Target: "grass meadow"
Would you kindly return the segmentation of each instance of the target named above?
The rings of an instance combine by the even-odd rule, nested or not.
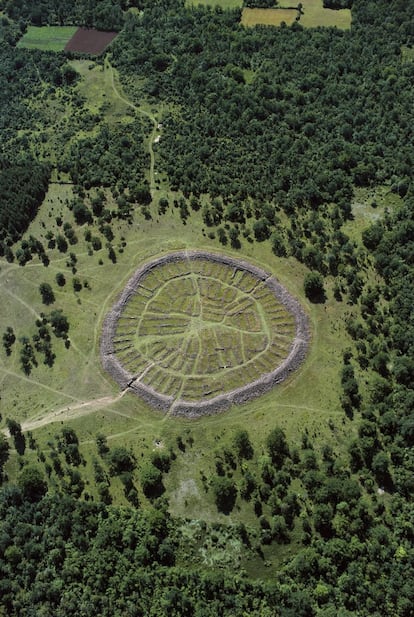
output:
[[[323,8],[323,0],[302,0],[302,7],[303,13],[300,18],[300,24],[306,28],[323,27],[336,27],[340,29],[349,29],[351,26],[351,13],[350,9],[331,10]]]
[[[247,27],[252,27],[258,25],[280,26],[283,22],[290,26],[295,22],[297,15],[297,10],[284,8],[273,9],[253,8],[244,8],[242,13],[241,24]]]
[[[34,335],[36,315],[60,307],[69,320],[71,347],[66,351],[61,340],[53,339],[53,349],[57,356],[53,369],[40,364],[28,377],[20,370],[17,343],[10,357],[0,350],[0,375],[3,419],[13,417],[22,422],[35,422],[33,432],[41,450],[48,450],[48,442],[68,421],[78,435],[87,464],[83,473],[92,474],[91,460],[96,454],[95,437],[98,432],[107,435],[109,446],[122,445],[132,449],[139,458],[151,452],[157,442],[176,449],[176,439],[191,434],[193,445],[178,457],[165,481],[174,514],[198,518],[229,520],[220,514],[201,485],[200,473],[210,474],[214,468],[214,451],[218,443],[230,441],[234,430],[243,426],[249,428],[254,447],[261,453],[266,434],[277,425],[283,427],[290,439],[299,443],[304,428],[313,436],[332,440],[330,425],[335,427],[335,439],[339,444],[349,433],[339,401],[339,371],[345,344],[343,319],[346,308],[334,300],[329,289],[327,305],[311,305],[305,300],[302,289],[306,269],[294,260],[275,258],[267,244],[246,244],[233,255],[245,258],[271,272],[302,302],[311,319],[312,339],[308,356],[303,366],[285,382],[263,396],[243,405],[233,407],[226,413],[195,420],[176,419],[155,412],[130,392],[119,398],[119,388],[102,370],[99,354],[99,343],[102,320],[133,271],[142,262],[171,250],[198,248],[220,250],[219,242],[208,239],[203,233],[203,225],[198,212],[192,216],[192,225],[183,225],[175,209],[171,208],[161,217],[148,221],[138,213],[133,224],[121,223],[117,226],[115,248],[122,235],[127,243],[116,264],[111,263],[104,248],[90,256],[80,228],[76,230],[80,242],[74,248],[78,259],[76,276],[83,282],[87,281],[91,288],[75,292],[72,286],[72,273],[66,265],[67,257],[56,250],[50,251],[51,263],[46,269],[37,259],[23,267],[1,261],[0,286],[4,309],[0,317],[0,333],[10,324],[18,337]],[[54,217],[59,216],[73,224],[71,213],[64,205],[60,185],[52,185],[36,220],[28,232],[45,242],[42,221],[53,229]],[[42,305],[38,288],[41,281],[50,283],[57,297],[51,308]],[[234,516],[254,520],[253,507],[244,505]],[[115,483],[111,490],[115,499],[123,500],[122,485]],[[63,271],[67,282],[62,289],[55,284],[55,275]],[[11,473],[18,457],[14,455],[11,462]],[[89,492],[93,494],[93,481],[91,476]],[[29,457],[37,455],[27,450]],[[42,426],[44,416],[48,423]]]
[[[77,30],[77,26],[44,26],[40,27],[34,26],[28,26],[27,30],[16,46],[29,49],[38,49],[44,51],[52,51],[56,52],[63,51],[67,43],[72,37]]]
[[[111,262],[103,239],[101,250],[92,253],[83,235],[88,226],[78,227],[66,203],[73,193],[70,185],[52,184],[36,218],[24,236],[34,235],[47,247],[46,232],[62,233],[56,221],[57,216],[73,226],[79,242],[63,254],[55,248],[48,250],[50,262],[47,268],[35,257],[23,267],[0,258],[0,291],[2,302],[0,317],[0,335],[11,325],[17,338],[34,336],[35,322],[41,312],[61,309],[70,322],[70,349],[65,349],[63,341],[52,336],[56,360],[52,369],[40,363],[26,376],[19,366],[19,341],[17,340],[10,356],[0,347],[1,429],[7,417],[13,417],[32,431],[38,450],[26,449],[25,459],[38,463],[38,452],[50,452],[50,442],[66,422],[76,431],[85,463],[82,472],[88,493],[97,498],[92,461],[98,456],[95,442],[97,433],[107,435],[109,447],[122,446],[133,449],[139,463],[158,447],[175,450],[177,457],[164,481],[171,513],[188,518],[253,523],[257,521],[252,504],[238,500],[234,512],[228,516],[218,513],[211,492],[204,489],[202,474],[209,478],[213,475],[215,451],[229,444],[236,429],[247,428],[258,459],[264,451],[264,441],[270,430],[277,426],[284,428],[291,444],[299,445],[305,429],[316,445],[328,442],[339,452],[352,433],[353,425],[345,416],[340,404],[340,372],[343,350],[351,344],[345,334],[345,322],[353,308],[334,300],[331,282],[327,280],[327,302],[323,305],[309,303],[304,296],[303,281],[307,268],[292,258],[278,258],[271,251],[270,243],[250,243],[243,238],[240,250],[225,249],[226,254],[245,259],[271,273],[300,301],[308,314],[311,326],[311,341],[307,358],[299,370],[270,392],[243,405],[234,406],[224,413],[193,420],[176,418],[153,411],[139,398],[128,392],[121,395],[118,385],[102,370],[99,347],[103,319],[128,280],[139,265],[172,250],[189,249],[224,250],[218,239],[210,239],[199,212],[192,213],[190,222],[184,224],[171,202],[180,195],[170,192],[160,174],[149,221],[137,208],[132,223],[113,220],[113,243],[117,256],[116,264]],[[87,61],[75,64],[84,79],[78,86],[93,111],[102,99],[107,102],[108,121],[123,121],[122,114],[132,113],[122,101],[117,101],[109,87],[106,72]],[[55,303],[47,308],[42,304],[38,286],[43,282],[50,283],[55,295]],[[110,490],[115,503],[126,503],[120,479],[113,477]],[[19,469],[20,456],[14,451],[7,466],[8,477],[13,478]],[[167,197],[170,205],[164,215],[158,216],[157,204],[160,197]],[[75,252],[77,259],[75,275],[68,264],[69,252]],[[64,273],[66,284],[59,288],[55,278],[58,272]],[[74,292],[73,277],[80,279],[83,289]],[[90,225],[91,235],[100,235],[96,225]],[[279,559],[288,548],[282,547],[278,555],[268,559]],[[185,448],[177,448],[177,438],[182,438]],[[140,493],[141,502],[145,504],[146,498]]]
[[[324,9],[322,0],[303,0],[302,5],[302,12],[300,16],[299,23],[304,27],[309,28],[313,28],[321,26],[328,27],[336,27],[342,29],[349,29],[351,26],[351,11],[347,9],[336,10]],[[287,25],[291,25],[297,20],[298,10],[282,6],[274,9],[262,8],[244,8],[242,12],[241,22],[244,26],[249,27],[260,25],[280,26],[283,22]]]

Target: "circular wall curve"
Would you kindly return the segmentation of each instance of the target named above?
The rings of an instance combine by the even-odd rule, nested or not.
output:
[[[226,410],[230,405],[244,402],[265,392],[288,377],[304,361],[309,341],[309,326],[307,316],[297,300],[270,274],[246,261],[205,251],[189,250],[173,252],[146,263],[135,271],[104,321],[101,342],[101,357],[104,368],[122,388],[131,390],[156,409],[179,416],[194,417]]]

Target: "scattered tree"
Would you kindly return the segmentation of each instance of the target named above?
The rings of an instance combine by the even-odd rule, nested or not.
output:
[[[39,287],[39,290],[42,298],[42,302],[46,305],[49,305],[55,302],[55,297],[51,286],[47,283],[41,283]]]
[[[324,284],[322,275],[318,272],[310,272],[305,275],[304,284],[304,289],[306,297],[312,302],[317,303],[321,303],[325,302],[326,297],[324,288]]]
[[[237,496],[237,489],[233,481],[227,477],[217,476],[213,478],[211,483],[217,508],[221,512],[228,515],[234,508]]]

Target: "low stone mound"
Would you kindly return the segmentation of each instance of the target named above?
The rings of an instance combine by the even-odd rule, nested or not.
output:
[[[101,357],[104,368],[123,389],[130,389],[155,409],[178,416],[194,417],[223,411],[233,404],[243,403],[264,393],[287,378],[304,361],[309,341],[309,322],[301,306],[275,278],[263,270],[243,260],[204,251],[193,250],[170,253],[143,265],[132,276],[104,321],[101,343]]]

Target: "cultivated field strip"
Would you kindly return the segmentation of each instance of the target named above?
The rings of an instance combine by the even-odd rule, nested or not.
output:
[[[304,359],[309,338],[307,317],[297,301],[269,274],[251,264],[228,257],[200,251],[183,251],[168,254],[139,268],[128,282],[119,299],[105,319],[101,343],[101,356],[104,367],[123,388],[129,388],[155,408],[177,415],[195,416],[220,411],[232,404],[245,401],[264,392],[287,377]]]

